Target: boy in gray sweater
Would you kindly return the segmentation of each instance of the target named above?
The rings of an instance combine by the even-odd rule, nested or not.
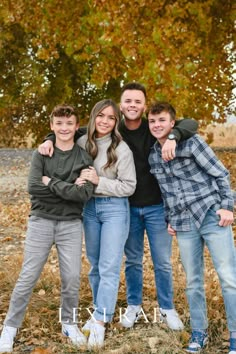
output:
[[[0,341],[0,353],[7,352],[12,352],[14,339],[18,328],[20,327],[33,289],[47,260],[51,248],[54,243],[57,248],[61,278],[61,311],[62,333],[70,339],[73,344],[77,346],[86,345],[86,338],[79,330],[74,319],[74,312],[78,305],[78,295],[80,279],[81,252],[82,244],[82,227],[81,216],[84,203],[91,197],[94,189],[91,182],[80,185],[80,174],[82,170],[93,164],[93,160],[84,150],[74,143],[74,135],[79,126],[78,117],[74,107],[66,105],[59,105],[53,109],[50,120],[51,129],[55,132],[56,139],[55,150],[52,157],[40,155],[37,150],[33,153],[28,182],[28,190],[31,196],[31,208],[26,238],[23,264],[21,272],[12,294],[9,309],[5,319]]]

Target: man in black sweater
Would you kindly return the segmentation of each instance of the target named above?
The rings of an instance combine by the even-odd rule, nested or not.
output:
[[[167,231],[167,225],[164,216],[164,209],[159,185],[150,172],[150,167],[148,163],[148,158],[151,146],[155,143],[155,139],[150,133],[147,120],[143,118],[146,108],[146,90],[141,84],[134,82],[125,85],[122,89],[120,108],[124,116],[120,126],[120,133],[133,152],[136,170],[137,182],[135,193],[130,198],[130,230],[128,239],[125,246],[125,251],[126,259],[125,268],[127,292],[127,300],[128,306],[125,313],[121,319],[122,326],[131,328],[140,316],[142,312],[143,264],[144,242],[144,232],[146,231],[149,243],[154,268],[157,293],[157,298],[159,306],[161,320],[165,322],[171,330],[182,330],[184,326],[177,313],[174,308],[173,299],[171,253],[172,249],[172,238]],[[175,158],[175,152],[176,142],[180,140],[184,140],[195,134],[198,126],[197,121],[190,119],[185,119],[177,121],[162,150],[162,158],[167,161]]]

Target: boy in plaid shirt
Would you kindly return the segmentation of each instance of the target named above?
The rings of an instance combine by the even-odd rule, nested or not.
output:
[[[186,351],[190,353],[200,352],[207,342],[208,337],[207,332],[208,323],[204,284],[204,244],[208,247],[210,253],[221,284],[230,335],[230,345],[229,354],[236,354],[236,255],[231,225],[233,221],[233,212],[234,202],[229,183],[229,173],[223,165],[217,158],[212,150],[199,135],[195,135],[189,139],[179,143],[176,148],[176,158],[167,162],[161,158],[161,148],[174,125],[176,117],[175,109],[167,102],[152,103],[148,111],[149,128],[152,134],[157,140],[152,149],[149,158],[152,173],[158,181],[164,201],[166,217],[169,232],[172,236],[176,235],[178,242],[182,262],[186,273],[187,283],[186,292],[190,310],[190,319],[192,330],[192,335]]]

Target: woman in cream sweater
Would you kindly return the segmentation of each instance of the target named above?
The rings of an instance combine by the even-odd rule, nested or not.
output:
[[[94,161],[93,168],[92,166],[82,171],[81,177],[86,181],[91,181],[95,186],[94,196],[86,203],[83,214],[85,237],[86,250],[87,256],[91,266],[89,277],[93,297],[94,309],[92,318],[85,324],[84,329],[89,332],[88,347],[100,347],[104,345],[105,323],[112,321],[116,303],[119,284],[121,266],[124,246],[128,236],[129,228],[129,206],[128,197],[134,193],[136,185],[136,178],[135,167],[132,153],[128,146],[122,139],[118,131],[118,127],[120,120],[120,113],[116,104],[111,99],[105,99],[97,103],[91,111],[87,134],[83,136],[78,140],[78,144],[85,149],[92,157]]]

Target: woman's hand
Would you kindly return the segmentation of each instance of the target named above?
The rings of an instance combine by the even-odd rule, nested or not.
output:
[[[99,181],[99,176],[98,176],[96,171],[94,167],[90,166],[88,167],[90,168],[84,169],[82,170],[80,176],[80,178],[84,179],[88,181],[89,181],[95,185],[98,185]]]
[[[74,184],[79,185],[77,186],[81,186],[85,184],[86,182],[86,180],[80,177],[79,177],[75,180]]]

